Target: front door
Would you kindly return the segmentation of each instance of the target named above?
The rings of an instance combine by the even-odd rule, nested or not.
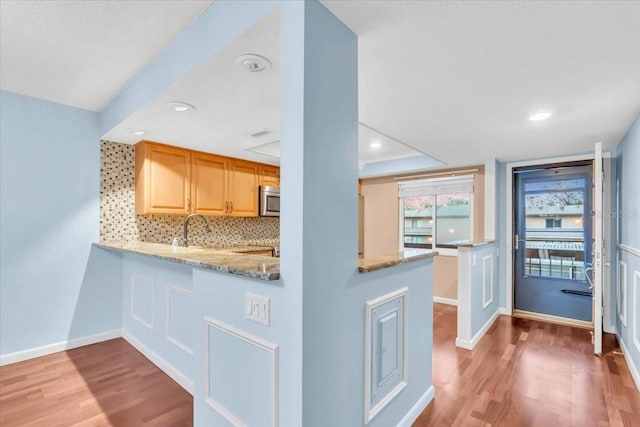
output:
[[[592,293],[584,271],[591,265],[592,223],[591,219],[592,165],[584,166],[542,167],[536,169],[514,170],[516,191],[514,199],[516,231],[514,238],[515,259],[514,306],[516,310],[590,322],[592,318]]]

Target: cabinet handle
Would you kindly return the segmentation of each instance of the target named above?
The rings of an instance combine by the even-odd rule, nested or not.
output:
[[[232,213],[233,211],[233,202],[229,202],[230,204],[230,209],[229,213]]]
[[[191,200],[189,197],[187,200],[187,211],[190,212],[191,210]]]
[[[225,208],[224,212],[227,213],[229,212],[229,202],[225,202]]]

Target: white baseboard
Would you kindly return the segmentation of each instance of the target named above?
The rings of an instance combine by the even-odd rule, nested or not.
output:
[[[472,350],[473,349],[473,345],[472,345],[470,340],[466,340],[458,338],[457,337],[455,343],[457,347],[463,348],[468,350]]]
[[[637,367],[635,365],[632,358],[629,356],[629,352],[624,343],[620,335],[617,335],[617,339],[623,353],[625,359],[629,368],[630,372],[638,390],[640,391],[640,374]]]
[[[2,366],[27,360],[55,353],[97,343],[108,340],[121,337],[121,330],[117,329],[109,331],[59,342],[29,349],[11,353],[0,355],[0,366]]]
[[[471,340],[467,340],[456,338],[456,346],[470,350],[472,350],[478,343],[501,314],[502,314],[500,309],[497,309],[491,317],[473,337]]]
[[[194,388],[193,381],[169,363],[131,334],[128,330],[122,329],[122,337],[130,344],[144,355],[148,359],[189,393],[193,396],[193,390]]]
[[[432,384],[423,395],[419,399],[397,425],[397,427],[410,427],[433,399],[435,394],[435,390]]]
[[[501,315],[511,316],[512,313],[505,307],[501,307],[499,308],[498,309],[498,313]]]
[[[456,306],[458,305],[458,301],[455,299],[441,297],[433,296],[433,302],[438,303],[445,304],[449,305]]]

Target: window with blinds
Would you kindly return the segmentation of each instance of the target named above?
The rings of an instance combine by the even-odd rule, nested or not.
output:
[[[473,176],[462,176],[460,177],[432,179],[399,183],[399,188],[401,220],[400,226],[403,237],[403,244],[405,248],[451,248],[455,249],[457,244],[465,243],[472,240],[473,230],[472,212],[473,196]]]

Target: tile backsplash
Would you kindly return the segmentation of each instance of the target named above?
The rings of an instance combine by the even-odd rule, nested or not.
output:
[[[135,168],[135,157],[134,146],[110,141],[101,141],[100,230],[100,241],[138,240],[146,242],[163,243],[170,244],[174,237],[182,237],[184,216],[172,215],[135,215],[135,188],[134,184]],[[279,218],[267,217],[207,217],[212,229],[212,233],[207,233],[201,219],[193,218],[189,224],[189,242],[193,245],[203,245],[212,244],[219,245],[252,244],[272,246],[279,244]]]

